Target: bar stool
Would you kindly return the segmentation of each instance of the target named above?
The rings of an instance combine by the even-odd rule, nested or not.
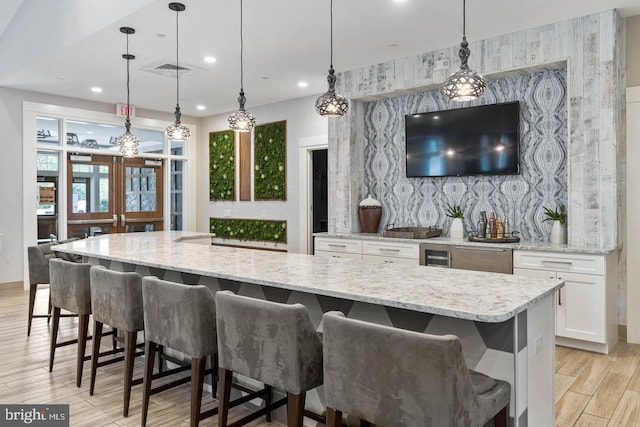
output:
[[[379,426],[409,427],[426,426],[482,426],[493,418],[497,427],[509,426],[510,384],[470,370],[466,367],[459,338],[452,335],[437,336],[384,326],[347,318],[341,312],[330,312],[323,315],[324,387],[327,410],[327,427],[340,426],[343,411]],[[390,369],[380,369],[381,360]]]
[[[146,424],[150,396],[164,390],[188,382],[189,377],[152,389],[153,370],[156,348],[159,345],[187,354],[191,357],[191,401],[190,426],[197,426],[201,420],[217,413],[217,408],[203,413],[200,412],[204,379],[206,374],[211,373],[214,393],[217,387],[215,376],[217,368],[216,313],[213,295],[205,285],[187,285],[161,280],[155,277],[143,277],[142,282],[142,293],[145,334],[145,361],[142,416],[142,426]],[[207,356],[211,358],[212,369],[205,370]],[[168,374],[175,371],[168,371],[163,374]]]
[[[93,266],[90,270],[91,303],[94,321],[91,366],[90,395],[94,395],[97,367],[125,360],[123,406],[123,416],[128,416],[132,385],[143,383],[141,379],[133,381],[134,357],[144,353],[140,352],[136,353],[136,341],[138,332],[143,330],[142,280],[140,274],[133,272],[121,272],[109,270],[102,266]],[[99,352],[104,323],[117,330],[124,331],[124,358],[120,357],[104,361],[98,361],[99,357],[108,354],[114,354],[117,350],[104,353]]]
[[[233,372],[255,379],[269,386],[284,390],[287,394],[286,398],[272,404],[268,398],[264,408],[233,423],[233,426],[241,426],[278,407],[287,404],[287,426],[302,427],[306,392],[322,384],[322,342],[312,323],[307,309],[301,304],[283,304],[235,295],[229,291],[218,291],[215,297],[216,302],[221,391],[220,395],[218,423],[218,427],[227,427],[231,381]]]
[[[53,322],[50,351],[49,370],[52,372],[56,348],[67,345],[77,343],[77,367],[76,382],[77,388],[81,386],[83,363],[90,358],[84,356],[86,346],[89,318],[91,311],[90,272],[91,264],[72,262],[52,257],[49,261],[51,302],[53,309]],[[57,343],[57,339],[61,309],[77,314],[79,319],[78,339]]]

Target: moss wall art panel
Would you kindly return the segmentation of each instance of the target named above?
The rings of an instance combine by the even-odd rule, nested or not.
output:
[[[210,218],[210,232],[215,233],[216,237],[224,239],[231,239],[245,241],[287,243],[287,221],[225,218]]]
[[[209,145],[210,187],[210,200],[214,201],[218,200],[235,201],[235,140],[233,130],[228,131],[212,132],[209,135]]]
[[[258,126],[254,129],[254,157],[255,161],[254,182],[254,200],[280,200],[284,201],[287,199],[286,190],[286,121],[281,121]]]

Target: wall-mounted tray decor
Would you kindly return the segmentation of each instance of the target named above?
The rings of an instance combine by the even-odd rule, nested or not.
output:
[[[416,239],[423,239],[440,236],[442,231],[442,230],[435,227],[398,227],[390,229],[383,231],[383,237],[401,238]]]
[[[520,241],[520,238],[516,236],[511,236],[500,238],[490,238],[474,236],[469,236],[469,241],[473,242],[492,243],[516,243]]]

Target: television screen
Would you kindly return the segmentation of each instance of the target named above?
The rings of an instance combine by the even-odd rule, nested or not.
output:
[[[406,145],[406,169],[407,177],[432,177],[495,174],[519,174],[519,102],[512,102],[490,105],[405,115]]]

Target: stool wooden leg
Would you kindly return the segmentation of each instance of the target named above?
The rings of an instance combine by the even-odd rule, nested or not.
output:
[[[141,425],[145,426],[146,424],[149,402],[153,372],[154,359],[155,359],[156,344],[150,341],[145,341],[145,366],[143,378],[143,392],[142,415]]]
[[[215,353],[210,356],[212,373],[211,374],[212,394],[212,396],[215,400],[217,397],[217,377],[219,368],[218,363],[218,357],[217,353]]]
[[[200,410],[203,390],[204,376],[206,365],[206,356],[199,358],[192,358],[191,371],[191,403],[190,426],[195,427],[199,426]]]
[[[272,391],[272,386],[268,385],[265,384],[266,395],[265,396],[265,407],[269,407],[272,403],[273,392]],[[266,413],[266,421],[271,423],[272,419],[272,412],[273,411],[269,410]]]
[[[35,302],[37,287],[37,285],[36,285],[31,284],[29,290],[29,303],[28,324],[28,331],[27,335],[30,336],[30,332],[32,324],[33,317],[33,313]]]
[[[287,427],[303,427],[304,409],[306,393],[297,394],[287,393]]]
[[[84,357],[86,348],[86,344],[88,333],[89,314],[83,314],[79,316],[78,340],[77,359],[77,374],[76,383],[77,387],[81,387],[82,375],[84,361]]]
[[[125,360],[124,385],[123,416],[127,417],[129,412],[130,401],[134,363],[136,348],[137,332],[131,332],[127,331],[125,334]]]
[[[113,335],[112,336],[112,350],[115,351],[117,350],[117,345],[118,329],[114,328],[112,328]]]
[[[341,427],[342,417],[342,412],[331,408],[327,407],[326,424],[327,427]]]
[[[51,373],[52,371],[55,354],[59,324],[60,312],[60,307],[53,307],[53,322],[51,336],[51,340],[49,362],[49,369]]]
[[[94,392],[97,369],[98,360],[103,327],[103,324],[94,320],[93,329],[92,349],[91,366],[90,391],[90,396],[93,396]]]
[[[48,313],[49,317],[47,319],[47,324],[49,324],[51,319],[52,306],[51,299],[51,294],[49,289],[48,307]]]
[[[218,427],[227,427],[227,421],[229,409],[229,405],[232,381],[232,371],[221,368],[220,369],[219,379],[220,383],[219,404],[218,423]]]
[[[509,404],[507,404],[494,418],[494,423],[495,427],[508,427],[509,425]]]

